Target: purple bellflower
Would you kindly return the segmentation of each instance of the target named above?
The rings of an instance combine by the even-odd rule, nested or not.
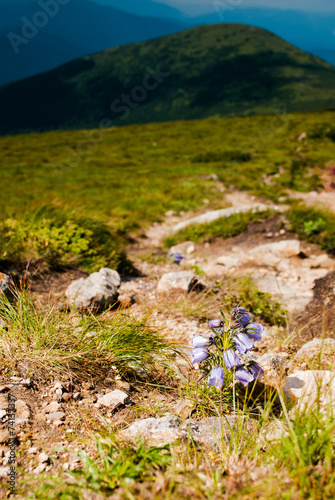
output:
[[[240,382],[245,386],[247,386],[250,381],[251,383],[254,379],[254,376],[242,368],[238,368],[235,373],[236,377],[236,379]]]
[[[184,258],[185,258],[183,254],[181,253],[177,253],[174,255],[174,259],[173,261],[174,263],[179,265]]]
[[[247,310],[243,307],[235,307],[232,311],[232,319],[242,326],[246,325],[250,320],[250,316]]]
[[[255,380],[259,378],[264,375],[264,371],[256,362],[252,362],[249,367],[249,369]]]
[[[260,341],[262,337],[263,330],[263,326],[261,324],[255,323],[250,323],[245,327],[245,331],[248,336],[252,338],[256,341]]]
[[[224,373],[222,367],[217,367],[211,370],[209,381],[209,385],[215,387],[219,390],[223,387],[224,383]]]
[[[249,351],[253,350],[255,346],[248,336],[242,333],[237,333],[234,337],[235,346],[238,352],[242,355]]]
[[[204,361],[209,355],[205,348],[197,347],[191,351],[192,361],[193,364],[202,363],[200,362]]]
[[[205,347],[209,346],[211,342],[213,337],[207,337],[200,335],[194,335],[192,341],[193,346],[194,344],[194,348],[198,348]]]
[[[234,349],[228,349],[223,352],[223,357],[225,365],[227,369],[233,369],[234,367],[238,367],[242,365],[237,353]]]
[[[208,322],[208,327],[214,329],[222,328],[224,323],[223,322],[222,320],[212,320]]]

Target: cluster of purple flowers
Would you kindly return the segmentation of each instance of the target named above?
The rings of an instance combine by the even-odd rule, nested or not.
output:
[[[173,263],[178,265],[182,262],[181,261],[185,259],[184,255],[181,253],[174,253],[170,251],[169,250],[168,259],[170,259],[174,262]]]
[[[191,352],[193,364],[199,364],[209,373],[209,385],[221,389],[224,385],[224,370],[234,370],[235,375],[237,380],[245,386],[262,376],[264,372],[260,366],[255,362],[243,363],[240,356],[255,348],[254,341],[258,341],[262,339],[263,328],[261,324],[251,322],[249,313],[244,307],[237,307],[233,309],[230,323],[226,326],[223,320],[214,320],[209,322],[208,326],[212,329],[212,333],[208,336],[197,335],[193,337],[193,344],[194,348]],[[209,349],[211,346],[215,346],[217,353],[212,353]]]

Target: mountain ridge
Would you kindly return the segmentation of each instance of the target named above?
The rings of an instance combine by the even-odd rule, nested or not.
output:
[[[290,111],[309,111],[335,108],[335,68],[315,56],[305,53],[265,30],[239,24],[219,24],[195,28],[171,35],[107,50],[66,64],[55,70],[0,88],[0,104],[2,111],[1,134],[57,129],[96,128],[104,118],[111,124],[117,125],[225,116],[240,116],[263,113],[272,113],[273,109],[286,108]],[[15,110],[20,110],[20,115],[15,114]]]

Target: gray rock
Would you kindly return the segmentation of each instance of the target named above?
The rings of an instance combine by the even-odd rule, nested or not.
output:
[[[163,446],[174,442],[181,438],[180,419],[174,416],[169,415],[161,418],[149,418],[136,421],[127,429],[120,432],[121,436],[126,439],[133,440],[142,439],[151,443]]]
[[[76,306],[79,310],[92,309],[98,312],[103,310],[113,305],[117,301],[119,294],[118,290],[121,284],[121,279],[118,273],[114,270],[103,268],[100,271],[92,274],[87,278],[82,278],[72,283],[66,291],[66,295],[70,303]]]
[[[309,358],[321,353],[322,352],[335,352],[335,339],[329,338],[327,339],[315,339],[311,341],[306,343],[296,354],[295,359],[304,357]]]
[[[289,376],[283,388],[291,391],[298,401],[297,405],[299,409],[304,410],[312,407],[316,402],[324,412],[328,411],[335,412],[335,373],[325,370],[310,370],[306,371],[298,371]]]
[[[188,241],[181,243],[170,248],[170,253],[174,255],[177,253],[180,253],[185,255],[189,255],[195,252],[195,243],[191,241]]]
[[[12,300],[13,298],[13,284],[11,278],[7,275],[3,273],[0,273],[0,297],[3,293],[7,299]]]
[[[288,258],[299,255],[301,250],[300,244],[300,240],[285,240],[276,242],[260,245],[252,249],[248,253],[248,258],[256,260],[258,264],[272,265],[276,265],[281,259]]]
[[[173,272],[164,274],[161,278],[158,284],[157,290],[162,292],[165,291],[169,291],[173,289],[180,289],[189,292],[201,286],[195,274],[191,271],[180,271],[178,272]]]
[[[278,212],[283,211],[283,207],[274,206],[270,206],[263,204],[257,204],[255,205],[248,205],[237,208],[229,208],[212,211],[205,213],[190,219],[182,222],[176,225],[172,229],[174,233],[179,231],[190,225],[195,224],[201,224],[211,222],[220,218],[226,218],[238,213],[245,213],[251,211],[255,212],[264,211],[268,210],[270,208]]]
[[[129,396],[125,393],[117,389],[99,398],[98,399],[97,403],[98,405],[102,405],[107,407],[111,410],[113,410],[120,406],[129,402],[130,402],[130,400]]]
[[[140,420],[131,425],[128,429],[122,430],[120,434],[124,439],[135,440],[142,439],[152,444],[161,446],[174,443],[180,440],[184,441],[191,440],[197,445],[217,449],[222,446],[222,437],[224,442],[229,442],[231,436],[231,432],[236,426],[236,422],[233,417],[228,416],[227,418],[212,417],[199,421],[194,421],[190,420],[184,421],[173,415],[167,415],[161,418],[151,418]],[[251,426],[250,420],[246,420],[246,425]]]

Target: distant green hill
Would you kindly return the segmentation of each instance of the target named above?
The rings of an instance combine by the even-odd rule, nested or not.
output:
[[[335,67],[298,49],[276,36],[262,29],[238,24],[220,24],[196,28],[146,42],[118,47],[68,63],[52,71],[15,83],[0,88],[1,134],[67,128],[96,128],[102,124],[124,124],[253,114],[258,113],[273,113],[284,108],[288,111],[309,111],[335,108]],[[152,76],[157,70],[161,74]]]

